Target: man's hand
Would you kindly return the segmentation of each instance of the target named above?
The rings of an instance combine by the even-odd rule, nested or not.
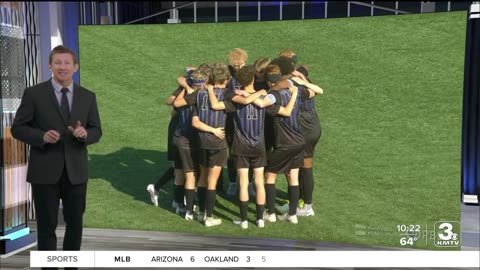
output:
[[[188,87],[185,89],[187,94],[190,94],[194,92],[195,90],[189,86],[190,87]]]
[[[267,95],[268,94],[266,90],[264,89],[260,89],[262,90],[257,91],[261,93],[261,96]]]
[[[307,81],[306,77],[300,72],[296,70],[292,72],[292,75],[295,77],[300,77],[302,80]]]
[[[296,82],[300,85],[305,85],[306,83],[306,81],[299,77],[292,77],[291,79]]]
[[[247,97],[250,95],[249,93],[244,90],[239,89],[235,89],[234,91],[236,95]]]
[[[81,139],[84,140],[86,139],[88,134],[86,130],[81,126],[81,122],[79,121],[77,121],[75,128],[68,126],[68,128],[77,139]]]
[[[60,139],[60,135],[57,131],[53,130],[48,130],[50,131],[45,132],[43,137],[43,141],[46,143],[53,143],[51,144],[58,142]]]
[[[222,141],[225,137],[225,132],[223,127],[219,127],[221,128],[214,128],[212,131],[213,134],[220,139],[222,139]]]

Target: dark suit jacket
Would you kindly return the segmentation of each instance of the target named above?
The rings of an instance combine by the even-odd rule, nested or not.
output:
[[[27,182],[38,184],[53,184],[58,182],[65,166],[71,183],[77,185],[88,181],[88,158],[87,145],[98,142],[102,134],[101,125],[96,101],[96,97],[94,93],[78,85],[74,84],[72,107],[70,111],[70,119],[63,119],[51,80],[48,80],[25,90],[20,106],[16,114],[11,130],[13,137],[30,145],[30,152],[27,176]],[[76,139],[68,128],[69,124],[74,128],[78,120],[88,133],[87,139],[83,141]],[[45,132],[53,129],[61,134],[60,140],[54,144],[44,143],[43,138]]]

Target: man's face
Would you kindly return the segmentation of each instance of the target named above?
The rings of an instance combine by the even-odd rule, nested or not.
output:
[[[73,56],[68,53],[55,53],[52,58],[52,63],[48,65],[51,72],[52,72],[56,80],[60,82],[71,83],[73,75],[78,69],[78,65],[74,63]]]

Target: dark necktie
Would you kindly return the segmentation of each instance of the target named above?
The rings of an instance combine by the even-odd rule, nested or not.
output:
[[[62,94],[61,105],[61,110],[62,114],[67,121],[68,121],[70,114],[69,109],[69,105],[67,96],[68,88],[62,88],[61,90]]]

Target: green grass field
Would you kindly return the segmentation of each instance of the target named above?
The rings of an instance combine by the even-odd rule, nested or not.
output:
[[[206,234],[295,239],[399,247],[400,233],[396,230],[399,224],[419,224],[422,232],[433,230],[436,221],[460,221],[460,201],[461,127],[466,14],[462,12],[320,20],[165,25],[79,26],[81,84],[96,93],[104,132],[101,142],[90,147],[90,177],[85,227],[182,232]],[[249,63],[262,56],[275,57],[280,50],[288,48],[297,52],[300,62],[310,65],[310,78],[325,90],[324,95],[316,98],[322,127],[322,137],[316,151],[314,172],[316,184],[314,195],[315,217],[300,218],[298,225],[277,222],[259,230],[254,224],[254,204],[250,204],[250,229],[242,230],[230,221],[240,213],[236,201],[218,197],[215,214],[225,220],[220,227],[206,228],[198,222],[187,222],[173,212],[170,206],[172,195],[171,185],[166,185],[160,196],[160,207],[153,206],[145,189],[170,165],[166,160],[169,108],[164,103],[167,97],[176,87],[175,77],[183,75],[184,66],[206,62],[227,61],[226,55],[234,47],[244,48],[249,54]],[[433,241],[422,236],[411,248],[435,249]],[[280,176],[277,187],[280,193],[286,191],[286,181]]]

